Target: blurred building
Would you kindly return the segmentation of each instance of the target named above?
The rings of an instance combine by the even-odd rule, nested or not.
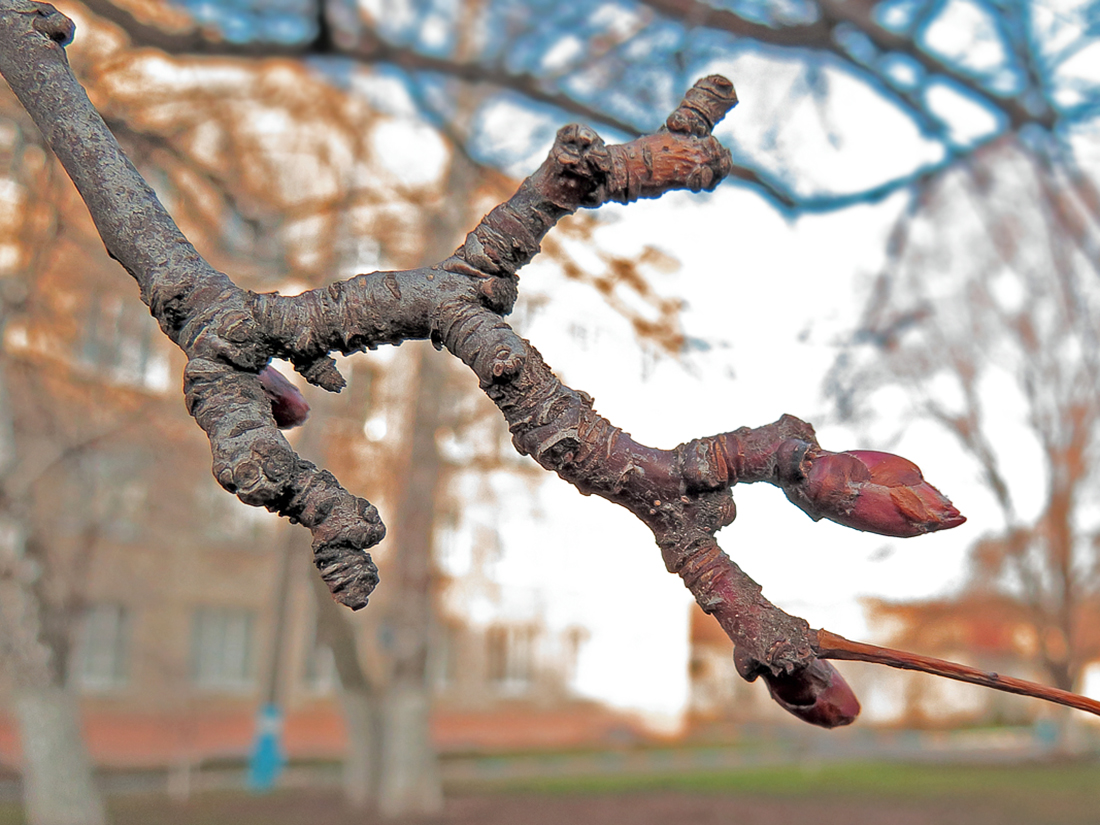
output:
[[[889,645],[963,663],[986,670],[1049,685],[1051,676],[1040,667],[1035,631],[1020,606],[981,588],[972,588],[954,597],[908,602],[871,601],[867,605],[870,617]],[[876,684],[876,699],[883,714],[908,727],[937,728],[968,726],[1029,725],[1052,714],[1054,706],[1033,699],[915,673],[886,670]]]
[[[250,751],[258,706],[273,697],[285,711],[285,743],[290,758],[339,758],[347,743],[332,652],[318,641],[309,534],[264,511],[244,505],[218,487],[209,470],[209,445],[185,413],[170,376],[174,356],[139,303],[91,301],[76,359],[64,359],[63,389],[24,387],[15,396],[20,438],[45,455],[51,441],[63,456],[45,469],[30,503],[35,514],[18,555],[35,563],[44,625],[64,681],[78,693],[92,759],[105,766],[164,766],[243,758]],[[573,695],[570,684],[584,628],[549,629],[534,613],[518,620],[488,613],[475,622],[447,605],[446,593],[465,584],[440,571],[435,578],[439,607],[430,645],[430,669],[437,699],[432,731],[440,748],[454,750],[556,747],[610,741],[633,729],[629,719]],[[385,464],[381,451],[402,438],[401,367],[390,370],[350,368],[350,392],[314,411],[310,427],[324,436],[291,435],[310,456],[344,465],[349,485]],[[348,616],[367,668],[401,638],[402,628],[387,620],[385,583],[366,610]],[[110,399],[101,435],[79,432],[103,398],[72,408],[73,426],[35,414],[35,407],[61,405],[73,381],[85,380]],[[0,674],[0,765],[18,766],[20,749],[4,678]],[[39,367],[48,359],[20,339],[18,329],[6,348],[10,365],[26,359]],[[440,521],[442,533],[462,532],[461,500],[448,500],[452,513]],[[493,592],[483,567],[473,567],[475,590]],[[388,491],[375,480],[370,499],[384,502]],[[468,541],[492,544],[493,536],[482,531]],[[389,548],[383,545],[375,554],[384,568]]]
[[[0,216],[0,501],[0,583],[16,588],[35,615],[37,641],[52,652],[53,679],[78,692],[90,750],[100,765],[161,765],[245,756],[252,742],[257,708],[273,698],[285,709],[286,744],[291,757],[339,757],[346,743],[333,655],[319,644],[309,534],[226,494],[211,477],[209,442],[185,412],[180,393],[181,355],[161,333],[103,246],[70,183],[51,166],[34,128],[24,128],[18,104],[0,95],[0,181],[12,206]],[[433,391],[441,422],[433,434],[446,489],[432,516],[437,537],[462,537],[472,560],[460,574],[436,557],[430,585],[436,605],[428,658],[437,699],[432,728],[440,747],[465,749],[572,745],[622,736],[632,722],[576,697],[569,687],[584,628],[547,626],[536,610],[520,614],[481,609],[475,622],[452,595],[471,582],[483,608],[498,596],[489,569],[495,548],[493,528],[471,520],[468,487],[487,511],[500,506],[475,483],[487,473],[530,474],[533,463],[515,453],[498,413],[479,391],[470,372],[444,355],[448,370]],[[341,164],[339,177],[372,194],[354,213],[341,189],[314,204],[324,217],[351,215],[369,225],[287,233],[275,207],[283,196],[295,203],[311,191],[299,178],[257,172],[255,202],[270,205],[239,216],[216,191],[194,191],[195,170],[172,154],[149,161],[158,138],[135,135],[140,163],[159,193],[210,260],[253,289],[295,291],[307,283],[390,264],[411,265],[423,251],[423,233],[438,234],[435,223],[412,220],[435,179],[414,186],[366,187]],[[416,388],[424,384],[407,345],[340,362],[349,386],[337,397],[310,396],[315,408],[309,426],[288,435],[298,450],[391,516],[407,464]],[[384,685],[386,652],[403,643],[403,628],[391,608],[402,599],[392,577],[350,621],[363,668]],[[21,751],[11,711],[15,660],[0,656],[0,765],[18,764]],[[292,73],[269,91],[274,104],[302,107],[304,77]],[[498,180],[466,198],[473,211],[500,199]],[[386,577],[399,532],[390,522],[391,536],[374,554]],[[348,140],[356,140],[372,113],[358,110]],[[211,126],[210,107],[201,107],[192,125]],[[268,156],[256,149],[240,155],[261,166]],[[242,171],[230,160],[226,180]]]
[[[241,504],[215,487],[209,474],[196,476],[203,508],[195,510],[194,533],[154,544],[135,525],[121,526],[119,534],[98,542],[83,571],[82,607],[75,618],[68,681],[80,695],[89,748],[98,764],[123,766],[191,763],[246,756],[254,734],[256,710],[275,682],[275,694],[285,711],[286,745],[291,758],[336,758],[346,743],[339,699],[339,682],[331,651],[317,642],[308,535]],[[466,750],[576,745],[601,741],[630,726],[626,719],[572,695],[568,682],[584,632],[579,627],[556,633],[537,623],[471,623],[449,617],[436,627],[431,664],[437,699],[432,730],[441,749]],[[11,718],[4,715],[5,695],[0,691],[0,763],[18,764],[20,748]],[[396,630],[365,615],[357,630],[365,646],[387,646]],[[290,571],[282,636],[277,638],[280,564],[289,552]]]

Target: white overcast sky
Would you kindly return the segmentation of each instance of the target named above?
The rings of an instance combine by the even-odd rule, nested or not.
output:
[[[666,448],[691,438],[770,422],[787,412],[817,424],[822,445],[835,450],[879,446],[846,429],[826,425],[822,383],[837,351],[832,344],[855,322],[863,299],[862,282],[881,262],[884,236],[898,203],[787,222],[754,194],[727,186],[708,198],[678,195],[622,208],[607,242],[628,253],[630,244],[655,243],[682,261],[680,272],[663,288],[688,300],[683,322],[689,335],[729,345],[694,358],[691,371],[666,358],[643,380],[642,357],[629,329],[586,287],[554,282],[554,299],[524,331],[568,384],[594,395],[598,411],[645,443]],[[575,684],[588,695],[664,718],[676,717],[687,698],[687,625],[690,596],[677,579],[665,572],[651,534],[627,512],[598,499],[584,497],[553,478],[543,489],[546,524],[508,524],[506,558],[497,571],[503,583],[544,591],[547,606],[561,600],[580,615],[593,634],[583,652]],[[872,637],[863,619],[860,596],[917,597],[939,592],[961,579],[965,546],[981,531],[980,520],[952,531],[905,542],[860,533],[825,522],[813,523],[770,485],[736,487],[738,519],[718,536],[723,548],[759,583],[772,601],[812,623],[855,638]],[[903,451],[967,513],[969,478],[959,478],[954,445],[920,438]],[[582,344],[564,333],[572,319],[599,329]],[[615,581],[619,592],[607,592],[608,579]],[[539,277],[534,271],[523,276],[526,284]]]
[[[810,622],[853,638],[876,641],[875,629],[866,626],[860,598],[921,598],[943,593],[963,582],[967,546],[998,524],[990,498],[956,445],[930,426],[915,425],[895,444],[882,443],[882,433],[859,432],[832,424],[821,386],[845,332],[854,328],[871,278],[882,266],[886,235],[905,202],[902,194],[880,203],[788,221],[753,192],[728,183],[711,195],[674,194],[658,200],[601,209],[609,223],[597,235],[601,249],[631,257],[651,243],[680,261],[679,271],[655,281],[660,292],[687,301],[682,323],[688,336],[723,345],[691,357],[689,367],[666,358],[648,371],[630,327],[590,288],[568,281],[538,260],[521,273],[521,291],[536,291],[550,300],[517,330],[532,341],[567,384],[592,394],[599,412],[646,444],[666,448],[692,438],[773,421],[785,412],[815,423],[821,444],[828,449],[886,448],[912,459],[970,520],[954,530],[907,540],[880,537],[809,519],[786,501],[779,490],[761,484],[735,488],[738,520],[719,535],[720,543],[776,604]],[[512,520],[499,523],[505,551],[493,574],[504,588],[498,604],[474,606],[475,620],[501,616],[544,620],[551,628],[582,623],[591,633],[583,648],[574,685],[582,694],[641,713],[656,725],[674,726],[687,701],[689,593],[665,570],[651,533],[624,510],[599,499],[585,497],[550,475],[540,493],[541,520],[533,523],[528,506],[501,508]],[[877,139],[849,145],[845,153],[832,152],[817,120],[784,124],[805,139],[796,161],[825,186],[872,184],[910,170],[916,161],[934,161],[937,153],[902,119],[885,140],[882,122],[875,121]],[[771,123],[788,66],[748,55],[733,65],[712,67],[735,79],[742,102],[715,133],[726,142],[754,143],[761,124]],[[409,181],[425,179],[424,152],[439,140],[423,128],[379,134],[380,148],[399,174],[402,157],[409,158]],[[831,102],[853,117],[881,116],[882,102],[855,82],[841,80],[831,87]],[[941,103],[959,138],[976,138],[994,125],[967,101],[945,99]],[[502,103],[512,134],[524,132],[523,113]],[[546,150],[535,151],[524,174],[533,170]],[[587,330],[583,338],[568,334],[572,326]]]

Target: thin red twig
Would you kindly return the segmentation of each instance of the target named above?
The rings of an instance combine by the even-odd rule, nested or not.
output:
[[[826,630],[817,630],[816,654],[819,658],[858,661],[887,665],[894,668],[918,671],[998,690],[1037,698],[1085,711],[1100,716],[1100,702],[1071,692],[936,658],[850,640]]]

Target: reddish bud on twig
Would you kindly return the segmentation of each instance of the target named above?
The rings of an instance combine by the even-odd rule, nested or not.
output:
[[[814,518],[825,518],[858,530],[898,537],[909,537],[958,526],[966,520],[944,495],[924,480],[919,468],[907,459],[885,452],[856,450],[842,453],[823,452],[813,457],[800,491],[806,502],[791,498]]]
[[[764,665],[741,653],[739,648],[734,652],[735,663],[739,673],[748,681],[754,681],[758,676],[763,678],[774,701],[788,712],[806,722],[826,728],[833,728],[850,724],[858,717],[861,709],[857,698],[851,688],[832,664],[820,659],[813,659],[808,666],[777,675]]]
[[[258,374],[264,391],[271,403],[272,413],[277,425],[281,429],[287,429],[303,425],[308,418],[310,408],[304,397],[296,387],[274,367],[268,365]]]

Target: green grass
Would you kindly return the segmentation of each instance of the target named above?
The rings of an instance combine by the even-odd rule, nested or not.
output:
[[[790,811],[802,811],[808,816],[821,804],[862,807],[877,800],[885,811],[895,804],[926,810],[929,822],[939,822],[945,809],[974,811],[973,821],[1006,823],[1013,825],[1095,825],[1100,822],[1100,764],[1044,765],[996,767],[854,763],[814,766],[783,766],[719,772],[649,776],[592,776],[581,778],[553,778],[497,785],[492,791],[467,789],[472,792],[527,793],[568,796],[595,794],[622,794],[669,791],[695,795],[724,795],[750,800],[774,800],[798,820]]]
[[[641,776],[550,777],[531,780],[504,780],[492,786],[495,792],[530,791],[559,794],[624,792],[634,790],[674,790],[688,792],[792,796],[886,796],[916,798],[953,795],[1002,796],[1086,796],[1100,801],[1100,765],[1047,765],[995,767],[849,763],[821,766],[787,766],[741,769],[730,771]]]

